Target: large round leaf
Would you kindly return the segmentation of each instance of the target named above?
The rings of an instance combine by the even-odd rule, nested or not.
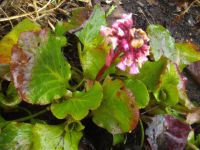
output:
[[[52,100],[61,98],[65,93],[68,86],[68,81],[71,75],[70,72],[70,65],[66,61],[62,54],[61,49],[66,43],[65,37],[60,36],[52,35],[46,30],[42,30],[39,32],[26,32],[21,34],[20,38],[17,46],[13,47],[11,61],[11,75],[14,82],[15,87],[17,88],[18,92],[23,99],[30,103],[35,104],[49,104]]]
[[[137,107],[136,108],[135,100],[131,92],[126,89],[124,84],[120,80],[116,80],[112,81],[109,77],[104,81],[103,88],[103,95],[104,93],[103,101],[101,105],[98,109],[93,112],[93,120],[97,125],[106,129],[111,133],[114,134],[118,134],[131,131],[131,130],[135,128],[138,122],[139,116],[139,111]]]

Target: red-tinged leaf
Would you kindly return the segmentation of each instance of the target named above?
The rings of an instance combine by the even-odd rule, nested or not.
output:
[[[191,127],[187,124],[169,115],[164,115],[166,116],[156,116],[152,118],[152,121],[146,131],[146,135],[149,137],[147,139],[152,149],[153,150],[170,150],[183,150],[185,147],[187,140],[188,135],[191,129]]]
[[[25,100],[30,103],[35,104],[47,104],[56,99],[58,99],[65,95],[66,89],[69,85],[68,86],[68,81],[71,75],[70,72],[70,67],[62,54],[61,49],[66,43],[65,37],[60,36],[52,35],[46,30],[42,30],[39,32],[25,32],[21,34],[19,38],[18,45],[15,45],[12,50],[11,62],[10,66],[11,70],[11,76],[15,86],[23,100]]]
[[[13,45],[17,44],[18,38],[20,34],[20,33],[28,31],[36,31],[40,30],[40,29],[39,25],[36,24],[27,19],[25,19],[12,29],[12,31],[10,32],[4,37],[3,38],[0,42],[0,64],[9,64],[10,62],[11,50],[13,46]]]
[[[111,133],[113,134],[113,135],[132,131],[136,126],[138,122],[139,118],[139,110],[136,105],[134,97],[130,91],[128,91],[124,84],[119,80],[113,80],[113,82],[110,78],[106,78],[103,85],[103,93],[104,95],[103,100],[101,105],[98,109],[93,112],[93,120],[97,125],[106,129]]]
[[[35,48],[37,48],[39,41],[36,40],[36,37],[38,37],[38,39],[46,39],[47,31],[43,30],[42,32],[30,32],[22,33],[18,42],[20,46],[16,45],[12,48],[11,62],[10,66],[12,79],[14,82],[15,87],[18,89],[18,92],[22,98],[22,99],[26,100],[27,99],[28,89],[29,83],[31,79],[31,71],[33,68],[34,62]],[[25,48],[25,50],[24,51],[21,47]]]

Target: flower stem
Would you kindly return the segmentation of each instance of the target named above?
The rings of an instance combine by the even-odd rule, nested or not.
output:
[[[108,66],[107,64],[103,64],[105,65],[101,68],[96,77],[96,80],[99,81],[104,73],[109,67],[111,65]],[[109,64],[112,64],[120,54],[121,52],[121,50],[117,50],[119,51],[116,51],[112,57],[111,63]]]
[[[140,146],[142,149],[144,142],[144,129],[143,124],[141,119],[138,121],[140,122],[141,134],[141,141]]]

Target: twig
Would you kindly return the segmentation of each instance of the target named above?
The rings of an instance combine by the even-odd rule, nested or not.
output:
[[[194,3],[198,2],[200,0],[196,0],[192,2],[180,15],[181,16],[188,12],[191,7],[192,7]]]
[[[15,16],[13,16],[5,18],[0,18],[0,22],[7,21],[15,19],[24,17],[34,14],[38,12],[40,14],[47,14],[52,12],[61,6],[65,1],[66,0],[61,1],[56,7],[55,7],[51,9],[47,10],[41,11],[43,9],[38,10],[37,12],[35,11],[23,14]]]
[[[6,13],[2,8],[1,6],[0,8],[1,10],[8,19],[8,15]],[[12,28],[13,28],[13,25],[11,20],[9,20],[10,23]]]

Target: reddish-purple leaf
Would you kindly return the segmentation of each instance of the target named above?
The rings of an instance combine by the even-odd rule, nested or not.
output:
[[[188,135],[191,129],[189,125],[169,115],[164,115],[166,116],[156,116],[152,118],[152,121],[146,131],[146,135],[149,137],[147,139],[152,149],[153,150],[170,150],[183,150],[185,147],[187,140]]]

